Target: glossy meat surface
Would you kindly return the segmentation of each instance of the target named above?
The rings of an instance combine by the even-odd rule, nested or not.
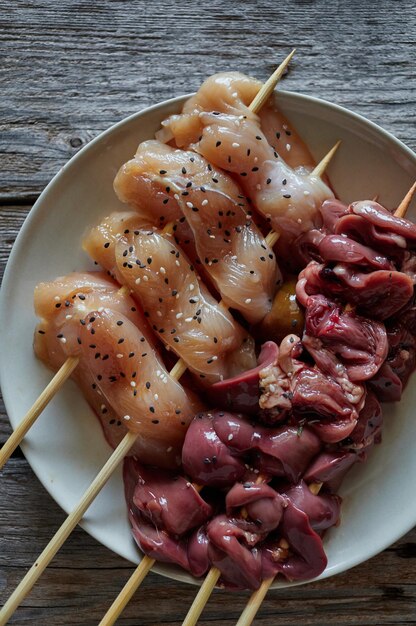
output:
[[[86,248],[95,260],[111,271],[115,271],[118,280],[129,287],[134,295],[138,299],[151,326],[165,344],[173,350],[203,382],[214,382],[250,368],[255,362],[252,339],[233,319],[230,313],[215,301],[199,279],[193,266],[169,236],[150,230],[126,229],[113,218],[106,233],[110,220],[106,220],[100,227],[93,229],[84,242]]]
[[[139,213],[145,214],[145,220],[159,227],[171,219],[176,220],[175,233],[184,218],[191,230],[197,254],[204,267],[204,271],[211,279],[227,305],[239,310],[248,321],[255,323],[260,321],[270,309],[276,286],[282,279],[272,250],[267,244],[262,234],[251,218],[251,213],[240,188],[228,175],[214,168],[201,156],[190,151],[176,150],[157,141],[148,141],[140,145],[134,159],[122,167],[116,178],[115,187],[120,199],[139,209]],[[133,193],[126,191],[134,185],[137,190]]]
[[[179,383],[171,379],[153,345],[149,329],[134,300],[119,289],[118,285],[100,273],[74,273],[51,282],[39,284],[35,291],[35,311],[41,319],[35,333],[35,354],[50,368],[57,370],[69,356],[79,356],[80,362],[72,375],[99,418],[109,443],[115,448],[128,429],[141,433],[131,453],[140,456],[144,462],[157,462],[163,467],[177,466],[183,439],[188,424],[202,404],[191,394],[188,395]]]
[[[278,95],[274,93],[256,116],[248,108],[262,86],[262,82],[238,72],[221,72],[209,77],[201,86],[196,95],[190,98],[185,104],[181,114],[171,116],[162,123],[162,130],[159,135],[162,141],[169,141],[173,138],[179,148],[187,147],[197,142],[202,132],[203,127],[199,119],[199,112],[219,112],[234,115],[243,115],[259,121],[262,130],[265,134],[271,146],[273,146],[291,167],[304,166],[314,166],[314,161],[307,147],[298,134],[296,130],[278,109]]]

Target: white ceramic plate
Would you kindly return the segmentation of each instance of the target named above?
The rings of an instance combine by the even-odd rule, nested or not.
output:
[[[51,373],[33,356],[32,337],[36,321],[32,303],[33,289],[38,282],[52,279],[59,275],[92,266],[80,246],[81,237],[87,227],[121,206],[113,193],[112,182],[120,165],[133,156],[139,142],[152,137],[165,116],[178,111],[186,98],[180,97],[157,105],[134,115],[110,128],[85,147],[62,168],[42,194],[27,218],[12,250],[3,282],[0,305],[0,375],[5,404],[14,428],[50,379]],[[329,565],[320,578],[325,578],[362,562],[385,548],[413,527],[416,522],[416,501],[412,496],[416,472],[416,456],[413,449],[416,438],[416,422],[413,411],[416,401],[416,390],[412,380],[400,404],[385,407],[384,442],[375,449],[367,465],[355,467],[343,485],[341,493],[344,498],[341,526],[330,531],[324,539]],[[338,139],[342,139],[342,145],[330,169],[331,180],[339,197],[346,201],[370,198],[376,194],[387,207],[395,207],[416,177],[416,156],[400,142],[377,126],[344,109],[320,100],[279,91],[279,103],[319,160]],[[39,479],[59,505],[67,512],[72,509],[110,454],[98,421],[72,382],[68,382],[39,418],[22,445],[24,453]],[[126,512],[120,467],[87,513],[82,524],[85,530],[113,551],[134,562],[139,562],[139,554],[131,538]],[[159,565],[155,571],[188,582],[198,582],[179,568]]]

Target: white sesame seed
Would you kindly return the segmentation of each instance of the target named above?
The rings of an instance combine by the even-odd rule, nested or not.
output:
[[[311,193],[307,190],[304,190],[304,192],[303,192],[305,196],[311,195],[309,194]]]
[[[156,313],[158,317],[162,317],[162,313],[159,309]]]
[[[61,297],[60,299],[60,296],[55,296],[54,299],[56,301],[60,301]]]
[[[144,275],[143,278],[143,279],[146,283],[149,279],[147,275]]]
[[[189,286],[189,290],[192,291],[195,287],[195,286],[192,282]]]
[[[191,202],[186,202],[186,206],[189,208],[192,208],[193,207],[193,203]]]
[[[123,419],[127,421],[128,421],[132,418],[128,415],[125,415]]]
[[[233,438],[233,434],[229,433],[231,434],[229,434],[227,439],[229,440],[227,441],[231,441]]]
[[[206,199],[204,199],[201,204],[202,206],[206,206],[208,204],[208,200]]]
[[[165,376],[162,380],[163,383],[166,384],[167,384],[168,380],[167,376]]]
[[[246,300],[245,298],[245,303],[248,304],[249,304],[253,301],[252,300],[251,298],[247,298]]]
[[[237,92],[233,92],[232,95],[232,97],[237,98],[238,97],[238,93]]]
[[[213,357],[212,355],[212,361],[214,361],[218,360],[218,356],[214,355]]]
[[[175,264],[179,267],[180,266],[180,262],[177,260],[176,259]]]
[[[261,190],[261,186],[262,185],[258,184],[257,183],[256,188],[259,192]]]
[[[258,158],[256,155],[254,158],[254,162],[257,163],[258,162]]]
[[[166,274],[166,270],[162,265],[160,268],[160,273],[162,274]]]
[[[176,319],[180,319],[182,316],[183,318],[183,314],[184,313],[180,312],[176,314]]]
[[[171,452],[173,449],[172,445],[171,447],[170,445],[166,450],[167,452]]]
[[[240,146],[240,144],[236,142],[233,142],[232,145],[233,148],[239,148]]]
[[[211,239],[215,239],[216,238],[215,235],[211,235],[213,234],[209,235],[209,236]]]
[[[106,407],[105,403],[104,405],[103,403],[100,407],[100,410],[103,411]]]
[[[123,354],[119,353],[115,356],[120,359],[123,358]]]
[[[134,387],[138,386],[137,385],[135,381],[131,381],[130,384],[130,386],[134,388]]]
[[[135,284],[140,284],[141,282],[141,278],[139,277],[135,280]]]
[[[286,150],[289,152],[291,150],[291,146],[288,142],[286,145]]]
[[[70,314],[69,314],[65,316],[65,319],[69,320],[72,319],[73,316]]]
[[[174,199],[178,201],[179,199],[179,195],[178,194],[174,194]]]
[[[157,393],[154,394],[154,399],[157,400],[158,400],[159,397]]]
[[[61,337],[60,340],[62,344],[66,344],[67,342],[67,341],[65,337]]]
[[[190,322],[192,321],[192,317],[187,317],[189,318],[185,318],[185,322],[189,323]]]
[[[302,219],[300,218],[298,218],[297,221],[300,225],[302,223]]]

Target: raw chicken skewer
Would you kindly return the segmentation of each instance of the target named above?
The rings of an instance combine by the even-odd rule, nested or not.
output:
[[[73,372],[79,364],[79,357],[75,356],[69,356],[34,403],[13,433],[5,443],[0,451],[0,469],[1,469],[21,442],[36,420]],[[128,289],[123,286],[119,291],[120,296],[128,295]]]
[[[9,438],[0,451],[0,469],[1,469],[21,442],[40,414],[69,377],[77,366],[79,362],[77,358],[69,357],[52,379],[48,385],[35,402],[25,416],[19,425]],[[256,104],[259,108],[268,98],[282,75],[295,52],[295,48],[270,77],[259,92],[252,104],[256,101],[261,104]],[[182,369],[182,373],[187,369],[183,362],[178,362],[177,367],[177,373]],[[169,225],[164,232],[170,232],[173,225]],[[268,240],[269,245],[272,246],[276,241]]]
[[[122,440],[98,474],[77,505],[67,518],[22,580],[5,604],[0,612],[0,626],[6,624],[9,619],[36,582],[60,548],[80,521],[88,508],[94,500],[111,476],[123,458],[127,455],[139,436],[137,432],[129,431]],[[177,381],[184,372],[183,365],[179,361],[171,370],[170,377]]]
[[[78,359],[70,357],[62,366],[33,405],[14,432],[3,446],[0,452],[0,470],[6,462],[25,436],[40,414],[64,383],[70,376],[78,364]],[[294,54],[295,48],[279,66],[267,81],[252,102],[250,108],[253,112],[257,112],[270,96]],[[314,176],[321,176],[338,146],[338,143],[313,171]],[[272,248],[279,236],[277,233],[271,232],[266,239],[268,245]],[[164,232],[170,232],[174,225],[170,224],[166,227]],[[183,362],[178,364],[185,372],[186,367]]]
[[[69,377],[77,366],[79,361],[78,357],[69,357],[67,360],[57,372],[32,406],[18,426],[2,447],[0,451],[0,469],[1,469],[21,442],[31,427],[42,412]]]
[[[254,592],[252,594],[236,625],[237,626],[250,626],[258,611],[270,587],[274,580],[274,576],[263,581],[258,589]],[[309,486],[309,488],[314,495],[318,494],[322,486],[322,483],[314,483]]]

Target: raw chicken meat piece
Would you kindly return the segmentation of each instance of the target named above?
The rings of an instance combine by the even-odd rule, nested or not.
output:
[[[48,283],[40,283],[35,290],[35,310],[41,320],[36,329],[34,343],[35,354],[52,370],[58,370],[69,356],[78,356],[80,360],[72,375],[99,418],[107,440],[115,448],[127,432],[127,427],[133,430],[140,428],[140,436],[129,454],[137,455],[145,463],[156,463],[164,467],[175,467],[179,464],[181,446],[187,425],[201,405],[192,394],[188,395],[178,383],[170,379],[152,344],[151,331],[133,299],[120,290],[118,285],[98,272],[72,273]],[[106,320],[115,318],[124,324],[108,329],[103,343],[98,330],[102,316]],[[132,387],[123,369],[130,370],[137,366],[136,387]],[[118,371],[111,374],[112,380],[103,376],[101,369],[108,369],[116,363]],[[158,410],[158,415],[149,412],[150,396]],[[146,359],[142,355],[146,350],[149,356],[139,369],[137,361]],[[120,344],[116,338],[122,328],[124,336]],[[86,328],[94,323],[94,334]],[[138,389],[140,394],[137,400],[133,393]],[[131,420],[122,419],[129,413]],[[150,372],[146,376],[144,364]],[[160,400],[155,401],[155,394],[160,396]],[[161,421],[157,426],[152,420]],[[145,382],[151,385],[148,390]]]
[[[122,167],[115,181],[115,187],[121,200],[129,202],[143,214],[139,206],[142,202],[142,190],[148,187],[150,192],[146,205],[146,223],[149,218],[157,227],[166,222],[166,206],[172,214],[174,204],[180,210],[179,227],[185,218],[192,232],[197,254],[204,265],[204,271],[208,274],[227,305],[240,311],[250,323],[259,323],[269,311],[276,287],[281,281],[281,275],[272,250],[251,218],[251,212],[239,187],[230,177],[215,169],[201,156],[189,151],[176,150],[159,142],[149,140],[140,146],[134,159]],[[136,194],[127,192],[135,187]],[[178,225],[175,225],[175,236],[177,236]]]
[[[171,236],[148,230],[123,228],[123,224],[117,225],[117,213],[89,233],[83,243],[91,257],[107,269],[113,271],[120,282],[127,285],[139,300],[149,322],[164,343],[183,359],[191,371],[208,384],[251,368],[255,365],[254,342],[244,329],[235,321],[226,309],[215,301],[198,277],[189,261],[173,242]],[[111,227],[106,235],[104,224]],[[109,259],[109,250],[113,256]]]
[[[199,112],[219,112],[234,115],[244,115],[251,119],[259,121],[261,129],[265,134],[270,145],[274,147],[283,157],[289,166],[296,167],[301,165],[314,168],[314,161],[307,147],[287,118],[278,110],[277,101],[277,94],[273,94],[257,116],[248,108],[262,86],[262,82],[238,72],[223,72],[212,75],[204,81],[196,95],[190,98],[185,104],[181,114],[171,116],[162,123],[162,130],[156,136],[162,141],[169,141],[174,139],[178,147],[184,148],[196,143],[202,133],[203,127],[199,119]]]

